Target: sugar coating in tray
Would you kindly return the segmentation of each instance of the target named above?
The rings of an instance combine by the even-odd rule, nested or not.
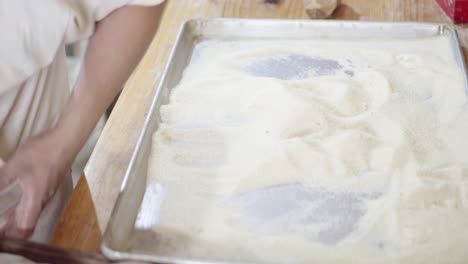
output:
[[[161,255],[205,259],[289,263],[411,263],[466,263],[468,259],[468,122],[467,99],[462,71],[455,61],[449,37],[440,36],[426,39],[402,40],[334,41],[330,40],[279,41],[205,41],[198,44],[191,62],[178,85],[173,89],[169,103],[161,108],[162,123],[153,138],[148,184],[137,226],[152,231],[136,239],[135,250],[148,250]]]

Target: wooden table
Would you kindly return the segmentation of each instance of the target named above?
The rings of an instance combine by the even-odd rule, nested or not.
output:
[[[278,5],[266,4],[261,0],[168,0],[160,27],[146,55],[129,80],[108,122],[80,181],[72,197],[51,243],[58,246],[98,253],[102,234],[107,223],[138,136],[161,76],[162,71],[165,66],[179,27],[184,20],[196,17],[229,17],[254,18],[307,19],[302,0],[282,0]],[[433,0],[341,0],[341,4],[334,14],[333,19],[369,20],[378,21],[420,21],[449,22],[448,18]],[[466,26],[457,26],[466,58],[468,50],[468,31]]]

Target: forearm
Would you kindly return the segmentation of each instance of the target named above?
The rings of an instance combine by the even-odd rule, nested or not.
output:
[[[140,60],[153,37],[163,6],[151,7],[130,7],[122,8],[115,11],[97,24],[96,31],[89,41],[82,68],[72,95],[65,110],[61,116],[56,127],[53,131],[57,139],[57,146],[62,147],[64,158],[69,158],[68,163],[72,161],[88,138],[100,118],[117,95]]]

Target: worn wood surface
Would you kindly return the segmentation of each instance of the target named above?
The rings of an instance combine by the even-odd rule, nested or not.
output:
[[[73,193],[68,206],[65,210],[63,216],[60,221],[53,237],[50,243],[52,245],[67,248],[78,249],[89,252],[96,253],[100,253],[100,244],[102,236],[99,228],[96,209],[93,201],[86,177],[82,175]]]
[[[159,29],[146,55],[128,82],[105,128],[85,171],[86,178],[82,178],[70,202],[60,225],[57,230],[53,241],[54,245],[94,252],[98,252],[102,232],[105,228],[107,223],[138,136],[168,57],[175,39],[179,27],[184,20],[196,17],[226,17],[259,18],[307,19],[302,0],[281,0],[279,5],[266,4],[261,0],[169,0]],[[446,22],[450,21],[434,0],[342,0],[340,6],[333,15],[332,19],[385,21],[419,21]],[[465,26],[458,26],[458,33],[461,39],[465,54],[468,50],[468,32]]]

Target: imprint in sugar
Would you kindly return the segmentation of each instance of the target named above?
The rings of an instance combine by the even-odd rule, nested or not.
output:
[[[344,68],[337,60],[327,59],[316,57],[312,57],[297,55],[287,55],[289,56],[274,57],[270,57],[262,59],[258,59],[248,64],[245,68],[246,72],[250,73],[255,76],[276,78],[284,80],[297,79],[303,79],[312,74],[316,76],[334,75]],[[349,69],[344,72],[349,75],[354,74]]]
[[[161,107],[162,124],[154,135],[149,167],[149,190],[163,188],[164,199],[157,211],[158,217],[144,217],[151,211],[140,211],[139,219],[156,219],[150,228],[157,238],[137,237],[134,250],[149,250],[162,255],[230,261],[308,263],[348,263],[350,259],[362,263],[466,263],[468,239],[468,112],[463,73],[456,62],[447,35],[422,39],[342,41],[325,40],[283,41],[204,41],[198,44],[179,84],[172,91],[169,103]],[[144,203],[153,200],[144,198],[142,208],[152,208]],[[140,221],[136,226],[149,227]]]

